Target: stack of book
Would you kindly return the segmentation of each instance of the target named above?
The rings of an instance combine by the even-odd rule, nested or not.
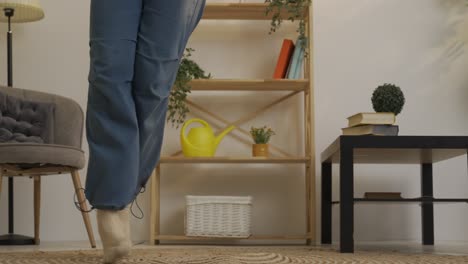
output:
[[[381,112],[377,113],[359,113],[352,116],[348,117],[348,127],[342,129],[343,135],[372,135],[393,136],[397,136],[399,131],[399,126],[395,124],[396,118],[394,113],[386,113]]]
[[[275,79],[300,79],[302,71],[304,58],[304,50],[301,48],[302,44],[305,40],[297,38],[295,45],[292,40],[288,39],[284,39],[280,53],[278,58],[277,63],[273,77]]]

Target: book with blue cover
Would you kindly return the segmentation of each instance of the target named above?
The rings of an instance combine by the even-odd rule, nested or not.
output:
[[[299,59],[299,64],[297,66],[294,77],[292,78],[295,79],[300,79],[303,66],[304,58],[304,52],[302,51],[299,56],[300,56]]]
[[[297,38],[299,39],[296,40],[295,48],[292,59],[291,60],[287,77],[289,79],[299,79],[301,71],[300,68],[303,64],[304,54],[304,52],[302,48],[302,44],[305,40]]]

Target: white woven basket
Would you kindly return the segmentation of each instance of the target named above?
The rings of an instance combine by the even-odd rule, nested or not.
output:
[[[192,196],[188,195],[186,199],[185,230],[186,236],[205,237],[221,237],[246,238],[251,235],[251,218],[252,196],[243,197],[225,196]]]

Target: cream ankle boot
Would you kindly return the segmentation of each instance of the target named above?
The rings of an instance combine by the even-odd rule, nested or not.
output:
[[[124,209],[119,211],[115,210],[97,210],[97,218],[99,235],[100,235],[104,251],[104,263],[113,263],[120,258],[127,256],[130,252],[132,244],[130,234],[130,225],[129,206]]]

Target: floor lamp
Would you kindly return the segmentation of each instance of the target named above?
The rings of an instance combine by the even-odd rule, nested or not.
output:
[[[4,14],[0,16],[0,22],[4,22],[8,23],[7,42],[7,82],[9,87],[13,86],[12,36],[11,23],[18,23],[38,21],[44,17],[44,12],[40,5],[39,0],[0,0],[0,10],[2,10]],[[8,177],[8,234],[6,235],[0,236],[0,245],[30,245],[35,243],[34,239],[29,237],[14,234],[14,200],[13,202],[14,184],[13,177]]]

